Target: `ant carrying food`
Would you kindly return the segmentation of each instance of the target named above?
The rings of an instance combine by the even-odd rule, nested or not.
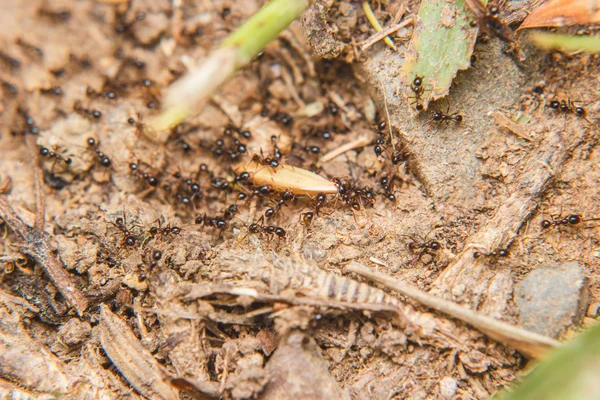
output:
[[[138,116],[138,120],[131,118],[128,119],[128,124],[135,126],[136,132],[138,135],[142,134],[146,136],[151,137],[155,135],[156,133],[154,129],[150,126],[140,121],[141,119],[139,115]]]
[[[99,142],[95,139],[91,137],[87,139],[87,141],[88,147],[96,152],[98,159],[99,157],[100,163],[101,165],[107,168],[111,166],[111,161],[103,152],[99,150]]]
[[[278,160],[274,158],[270,158],[268,157],[266,158],[261,155],[256,154],[252,157],[252,161],[257,163],[261,165],[270,167],[276,173],[275,169],[280,166],[280,164]]]

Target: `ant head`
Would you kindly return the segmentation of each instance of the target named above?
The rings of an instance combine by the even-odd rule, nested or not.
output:
[[[435,121],[441,121],[443,118],[443,114],[441,112],[435,111],[432,118]]]
[[[576,225],[580,223],[581,221],[581,217],[578,215],[571,215],[566,218],[567,222],[571,225]]]
[[[541,227],[544,229],[547,229],[551,227],[552,225],[551,221],[547,220],[543,220],[541,223]]]
[[[431,250],[439,250],[441,248],[441,244],[439,242],[435,241],[431,241],[428,246]]]
[[[560,108],[560,104],[559,101],[554,100],[549,103],[549,107],[555,110],[558,110]]]

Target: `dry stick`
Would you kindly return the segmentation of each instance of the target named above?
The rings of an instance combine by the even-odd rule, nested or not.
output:
[[[362,43],[361,49],[364,50],[370,47],[374,44],[391,34],[394,33],[400,29],[413,23],[413,20],[410,18],[408,18],[403,21],[395,25],[390,26],[386,28],[372,36]]]
[[[357,263],[352,263],[346,266],[346,270],[359,274],[382,284],[388,288],[393,290],[428,307],[458,319],[478,329],[489,337],[514,348],[528,357],[537,358],[544,355],[550,348],[557,347],[560,343],[550,338],[509,324],[470,310],[455,303],[432,295],[408,284],[402,282]]]
[[[78,288],[74,280],[70,274],[66,272],[53,253],[53,251],[47,243],[47,234],[43,231],[34,229],[25,224],[12,207],[6,202],[4,198],[0,197],[0,216],[12,229],[16,233],[23,239],[25,243],[19,245],[19,250],[23,253],[33,258],[41,266],[64,297],[75,309],[78,315],[82,316],[88,305],[88,300]]]
[[[347,143],[329,152],[322,157],[320,161],[320,165],[326,163],[334,159],[340,155],[350,150],[351,150],[363,147],[369,144],[371,141],[367,136],[361,136],[355,140]]]
[[[43,231],[45,220],[45,206],[43,186],[41,171],[39,164],[39,154],[36,150],[35,140],[33,136],[29,136],[27,140],[27,144],[30,151],[35,155],[33,159],[34,186],[36,201],[36,211],[34,225],[34,229],[37,231]]]
[[[537,207],[538,201],[546,186],[553,177],[552,171],[558,170],[565,162],[575,147],[581,143],[581,138],[572,141],[567,148],[563,143],[559,134],[553,133],[548,136],[539,149],[532,154],[522,167],[523,174],[515,181],[515,191],[500,207],[494,217],[485,224],[469,241],[454,263],[444,270],[435,282],[433,293],[440,295],[445,292],[450,291],[459,283],[467,290],[473,286],[469,283],[479,280],[482,272],[481,260],[485,258],[474,259],[473,254],[476,249],[487,251],[507,246],[515,239],[520,228]],[[462,293],[463,298],[469,297],[473,293]]]

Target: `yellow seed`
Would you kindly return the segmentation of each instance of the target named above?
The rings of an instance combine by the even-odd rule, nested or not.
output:
[[[330,194],[335,194],[338,190],[337,186],[332,182],[316,174],[304,169],[296,167],[281,164],[275,168],[263,165],[254,161],[237,164],[234,168],[235,173],[239,174],[245,171],[250,172],[252,183],[257,186],[270,185],[273,190],[280,191],[290,190],[296,195],[315,195],[319,193]]]

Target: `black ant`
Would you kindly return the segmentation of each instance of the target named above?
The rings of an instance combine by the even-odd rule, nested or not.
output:
[[[256,223],[252,223],[247,230],[252,234],[261,233],[261,232],[269,236],[269,240],[275,235],[281,239],[285,239],[286,235],[286,231],[283,228],[271,225],[262,225],[264,222],[264,215]]]
[[[327,202],[327,198],[325,194],[323,193],[318,193],[316,196],[315,214],[318,216],[321,209],[326,203]]]
[[[205,214],[203,214],[197,217],[196,216],[195,223],[198,225],[202,225],[216,228],[220,230],[227,228],[228,224],[226,220],[221,218],[214,217],[209,217]]]
[[[52,166],[50,174],[53,176],[54,174],[54,168],[57,162],[61,162],[65,164],[67,167],[72,164],[72,160],[69,156],[69,158],[64,157],[61,155],[44,147],[42,147],[39,154],[43,157],[51,159],[54,159],[55,161]]]
[[[274,172],[276,168],[280,166],[280,164],[278,160],[274,158],[268,158],[270,157],[265,158],[261,155],[256,154],[252,157],[252,161],[262,165],[270,167]]]
[[[467,5],[473,14],[476,20],[470,22],[472,27],[473,27],[479,24],[486,33],[493,35],[508,43],[515,43],[514,35],[508,26],[502,22],[499,15],[500,11],[499,6],[488,3],[486,8],[479,0],[466,0]]]
[[[124,235],[124,241],[125,245],[130,246],[134,246],[136,243],[136,238],[134,234],[130,229],[126,227],[126,217],[123,213],[124,217],[117,217],[114,222],[109,222],[120,230]]]
[[[73,106],[73,110],[81,115],[88,117],[92,117],[95,119],[100,119],[102,116],[102,112],[96,109],[88,109],[83,107],[80,101],[76,101]]]
[[[138,135],[142,134],[146,136],[151,137],[156,134],[155,133],[155,129],[150,126],[132,118],[129,118],[127,122],[131,125],[135,126],[136,132]],[[140,119],[139,115],[138,118]]]
[[[42,94],[49,95],[61,96],[63,95],[63,91],[61,87],[57,86],[54,86],[54,87],[47,89],[40,89],[40,91]]]
[[[582,118],[591,125],[592,123],[586,118],[587,112],[585,108],[580,106],[576,106],[572,100],[568,99],[569,100],[562,100],[560,101],[554,100],[549,103],[549,107],[554,110],[562,112],[566,114],[571,113],[577,116]]]
[[[136,163],[130,163],[129,167],[131,171],[136,173],[145,180],[149,185],[154,187],[158,185],[158,179],[155,177],[145,172],[140,169],[138,164]]]
[[[475,251],[473,254],[473,259],[477,259],[483,256],[489,257],[495,259],[508,257],[511,253],[506,249],[497,249],[487,253],[483,253],[479,251]]]
[[[392,193],[393,189],[396,178],[396,176],[392,174],[392,178],[388,178],[387,176],[383,176],[380,181],[381,186],[383,191],[386,198],[391,201],[396,201],[396,196]]]
[[[410,86],[411,91],[415,94],[415,101],[411,104],[414,104],[417,111],[422,111],[424,108],[421,102],[421,96],[425,93],[425,88],[423,85],[423,76],[417,75],[414,79]]]
[[[236,204],[232,204],[227,207],[223,213],[223,218],[226,220],[231,220],[238,212],[238,207]]]
[[[408,245],[408,249],[412,252],[418,252],[418,256],[413,263],[413,265],[417,262],[421,260],[424,255],[428,255],[432,258],[430,262],[425,263],[426,265],[432,262],[435,257],[435,254],[443,247],[438,241],[434,240],[427,240],[427,238],[431,232],[430,232],[423,238],[419,236],[416,238],[410,235],[401,235],[408,237],[412,240]]]
[[[153,222],[158,223],[158,226],[152,226],[147,232],[156,239],[158,237],[164,238],[170,235],[179,235],[182,231],[180,227],[176,226],[171,226],[171,224],[167,224],[166,226],[162,226],[162,222],[159,218]]]
[[[107,168],[111,166],[111,161],[104,153],[99,150],[99,142],[98,142],[93,138],[91,137],[87,139],[87,141],[88,147],[94,150],[96,153],[100,161],[101,165]]]
[[[306,212],[299,215],[302,223],[306,226],[310,226],[311,225],[314,218],[314,213],[312,212]]]
[[[440,111],[435,111],[434,113],[433,111],[432,121],[439,123],[443,122],[447,124],[451,121],[455,123],[455,124],[459,124],[463,122],[463,118],[461,114],[455,113],[449,115]]]
[[[600,220],[600,218],[583,219],[581,215],[576,214],[572,214],[565,217],[555,216],[551,216],[551,219],[542,221],[541,224],[542,229],[546,230],[557,227],[564,226],[573,226],[578,225],[582,222],[595,221]]]

